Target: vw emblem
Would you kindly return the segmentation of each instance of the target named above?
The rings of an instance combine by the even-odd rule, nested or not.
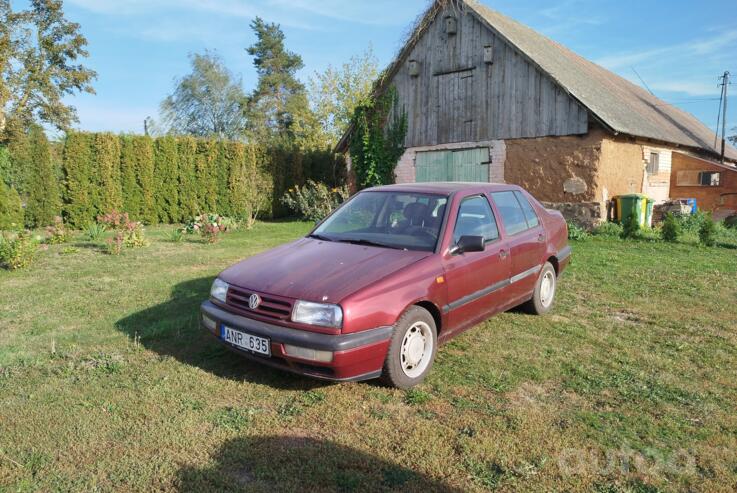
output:
[[[252,294],[249,298],[249,308],[253,310],[257,309],[260,305],[261,304],[261,300],[260,296],[256,294]]]

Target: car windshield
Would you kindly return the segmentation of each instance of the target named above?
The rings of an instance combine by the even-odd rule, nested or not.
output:
[[[445,215],[448,197],[439,195],[404,192],[362,192],[333,214],[314,231],[310,236],[328,241],[352,243],[389,248],[423,251],[434,251]]]

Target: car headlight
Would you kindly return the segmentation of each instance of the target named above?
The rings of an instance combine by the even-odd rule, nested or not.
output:
[[[229,286],[227,283],[218,278],[216,278],[212,285],[210,293],[210,297],[223,303],[226,303],[226,299]]]
[[[340,306],[331,304],[324,304],[301,301],[297,301],[294,306],[292,314],[292,321],[305,324],[312,325],[335,328],[341,328],[343,320],[343,313]]]

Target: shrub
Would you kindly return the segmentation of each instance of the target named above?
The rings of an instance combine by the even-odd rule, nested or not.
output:
[[[631,239],[638,238],[640,235],[641,226],[638,220],[637,216],[633,211],[629,216],[625,218],[621,235],[622,239]]]
[[[681,224],[678,220],[672,213],[668,213],[665,218],[661,231],[661,237],[664,241],[671,242],[677,242],[682,233],[682,229]]]
[[[67,243],[71,239],[71,235],[64,225],[63,219],[59,216],[54,218],[54,225],[46,227],[46,235],[47,233],[46,243],[54,245],[59,244]]]
[[[96,209],[99,211],[114,210],[119,209],[123,206],[123,201],[121,181],[121,150],[119,137],[113,134],[107,133],[99,133],[95,135],[94,144],[94,160],[98,177],[96,189]]]
[[[92,134],[77,132],[69,132],[65,144],[62,165],[65,186],[63,192],[64,204],[64,213],[68,223],[74,227],[81,228],[94,221],[96,213],[94,205],[94,188],[93,181],[94,175],[91,150]]]
[[[129,221],[125,226],[124,235],[124,243],[126,247],[133,248],[142,248],[148,245],[148,242],[145,238],[145,234],[143,224],[140,222]]]
[[[623,228],[620,224],[611,222],[603,223],[595,228],[592,233],[596,236],[607,237],[614,237],[618,238],[622,236]]]
[[[201,214],[188,222],[183,231],[188,234],[199,234],[209,243],[216,243],[219,239],[221,233],[225,233],[237,229],[237,222],[233,219],[221,216],[217,214]]]
[[[697,211],[696,213],[677,216],[677,218],[682,227],[682,231],[686,232],[698,234],[704,222],[709,218],[708,214],[702,211]]]
[[[181,220],[179,209],[179,171],[177,141],[174,137],[168,136],[156,140],[154,148],[154,176],[155,204],[158,220],[165,223],[175,223]]]
[[[714,246],[716,242],[716,238],[717,228],[716,223],[707,215],[703,221],[699,229],[699,239],[702,244],[706,246]]]
[[[193,137],[187,136],[179,139],[178,145],[179,165],[178,169],[179,173],[179,194],[180,214],[185,218],[191,217],[199,213],[200,209],[197,196],[198,184],[195,171],[196,167],[197,153],[197,140]]]
[[[50,146],[43,129],[34,125],[31,130],[29,136],[30,153],[32,166],[28,171],[28,200],[25,212],[25,222],[30,226],[40,227],[52,224],[55,217],[61,213],[61,201],[58,188],[58,181],[53,167]]]
[[[15,270],[25,268],[31,265],[35,258],[38,248],[38,242],[26,231],[14,235],[4,234],[0,237],[0,265],[9,270]]]
[[[15,188],[9,187],[0,178],[0,230],[15,230],[22,229],[24,220],[24,213],[20,197]]]
[[[108,254],[117,256],[121,254],[123,246],[125,239],[123,231],[117,231],[115,236],[113,238],[109,238],[106,242],[106,250]]]
[[[589,237],[589,233],[585,230],[576,224],[572,222],[568,221],[567,223],[568,229],[568,239],[571,240],[581,241],[585,240]]]
[[[145,235],[143,224],[140,222],[130,220],[128,213],[121,213],[113,211],[109,213],[98,217],[98,222],[105,226],[111,227],[117,231],[113,243],[119,246],[124,244],[126,247],[135,248],[140,248],[148,245]]]
[[[308,180],[306,184],[301,187],[297,186],[287,191],[282,198],[282,203],[300,218],[303,219],[316,222],[322,220],[350,196],[346,187],[329,189],[325,184],[315,182]]]
[[[229,171],[228,189],[229,193],[229,204],[233,215],[243,219],[246,228],[251,229],[262,212],[268,209],[268,197],[272,194],[273,185],[259,168],[257,163],[259,155],[255,145],[243,146],[242,155],[231,164]]]
[[[183,241],[184,237],[184,233],[182,229],[178,228],[175,228],[169,235],[169,241],[173,243],[180,243]]]
[[[103,236],[107,229],[104,224],[96,223],[92,223],[86,228],[85,235],[86,238],[91,241],[94,242],[98,241]]]

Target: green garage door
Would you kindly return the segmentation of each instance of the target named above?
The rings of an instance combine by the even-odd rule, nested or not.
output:
[[[416,182],[445,182],[449,181],[462,182],[489,182],[489,148],[477,148],[475,149],[423,152],[418,153],[416,159]]]

